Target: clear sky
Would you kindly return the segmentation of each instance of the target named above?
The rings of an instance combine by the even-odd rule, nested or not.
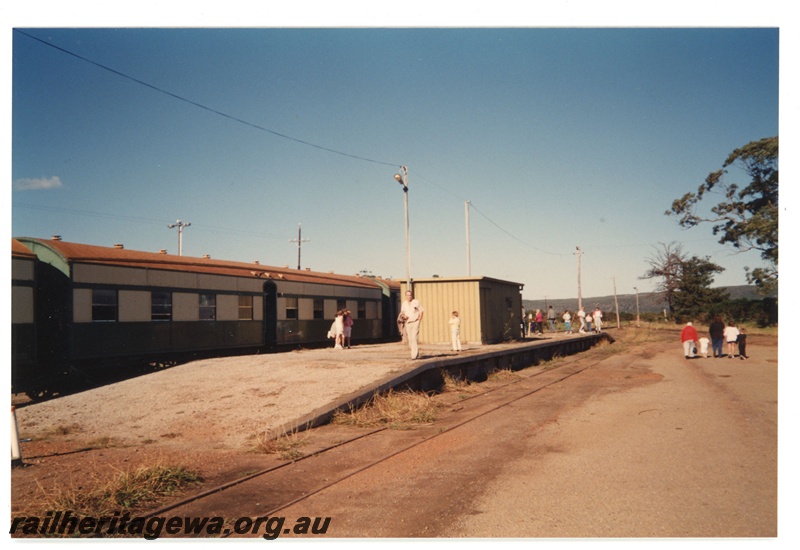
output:
[[[8,30],[13,47],[12,218],[10,235],[48,238],[56,233],[68,241],[177,253],[176,219],[192,223],[183,231],[183,254],[297,267],[298,224],[302,224],[302,268],[351,274],[364,270],[384,277],[406,277],[402,187],[392,178],[402,164],[408,166],[412,278],[467,275],[465,204],[469,200],[471,273],[524,283],[524,299],[577,297],[577,246],[581,247],[582,296],[617,293],[652,290],[652,282],[639,280],[658,243],[681,242],[686,253],[709,257],[727,270],[715,278],[718,285],[745,284],[744,266],[759,267],[758,253],[737,254],[717,242],[708,225],[685,231],[666,212],[673,200],[693,190],[738,146],[779,133],[779,24],[732,28],[690,27],[691,20],[669,27],[542,28],[536,21],[505,17],[491,26],[392,26],[390,17],[372,25],[319,28],[317,17],[296,29],[239,20],[237,28],[218,28],[203,18],[189,28],[171,25],[98,26],[37,24],[30,17]],[[745,182],[745,175],[732,171],[730,181]]]

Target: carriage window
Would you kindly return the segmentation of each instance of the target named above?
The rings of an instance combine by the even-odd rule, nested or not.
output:
[[[239,309],[238,307],[239,314],[238,316],[239,320],[253,320],[253,296],[244,296],[240,295],[239,298]]]
[[[298,297],[286,297],[286,319],[298,319]]]
[[[364,300],[358,300],[357,307],[357,318],[360,319],[365,319],[366,317],[366,301]]]
[[[199,294],[199,316],[200,320],[215,320],[216,316],[216,294]]]
[[[156,321],[168,321],[172,320],[172,292],[151,292],[151,320]]]
[[[313,319],[324,319],[324,299],[313,299]]]
[[[341,310],[346,309],[346,299],[337,299],[337,310]]]
[[[116,290],[100,289],[93,289],[92,294],[92,321],[117,321],[118,307],[118,295]]]

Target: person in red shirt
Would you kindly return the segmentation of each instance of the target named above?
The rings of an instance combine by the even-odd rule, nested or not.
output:
[[[685,358],[687,359],[694,358],[694,349],[699,338],[696,329],[693,327],[692,322],[688,322],[681,332],[681,341],[683,345]]]

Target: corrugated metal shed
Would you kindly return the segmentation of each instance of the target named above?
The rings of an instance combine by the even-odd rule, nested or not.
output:
[[[461,319],[461,339],[463,343],[489,344],[521,338],[522,284],[485,277],[464,277],[460,278],[434,278],[413,280],[414,295],[425,311],[420,330],[420,343],[450,343],[450,330],[449,321],[453,311],[458,311]],[[403,282],[400,297],[404,301],[406,286]]]

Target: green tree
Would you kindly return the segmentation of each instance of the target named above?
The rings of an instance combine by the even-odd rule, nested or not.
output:
[[[681,262],[677,288],[673,298],[675,310],[676,321],[681,322],[693,320],[705,320],[706,315],[715,304],[728,300],[729,296],[728,292],[721,288],[711,288],[716,273],[721,273],[724,268],[710,261],[710,257],[702,258],[694,256]]]
[[[757,285],[761,293],[766,295],[776,290],[778,281],[778,161],[779,140],[777,136],[755,141],[733,151],[728,157],[720,170],[710,173],[696,193],[688,193],[673,202],[671,209],[665,214],[677,216],[679,225],[689,228],[704,223],[713,223],[713,235],[721,235],[719,243],[729,244],[741,251],[758,250],[767,265],[751,270],[746,267],[748,283]],[[697,204],[712,191],[722,192],[723,200],[711,208],[710,215],[697,215]],[[750,183],[740,189],[738,184],[724,181],[730,166],[738,166],[750,177]]]

